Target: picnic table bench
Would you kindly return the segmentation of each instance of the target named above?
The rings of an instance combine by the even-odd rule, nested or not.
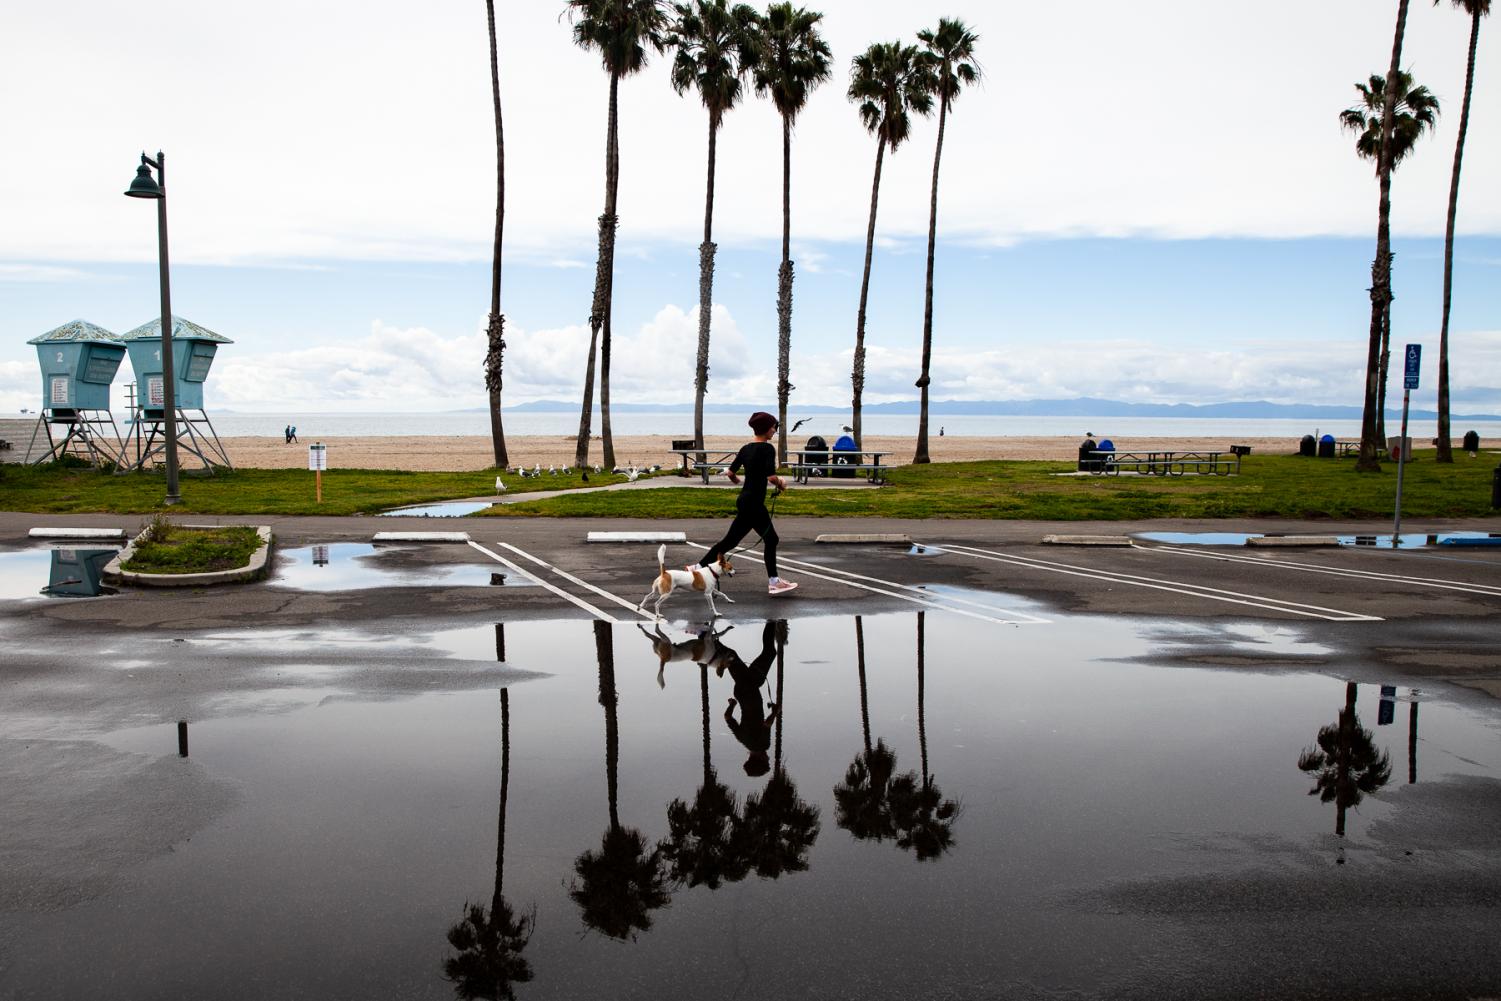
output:
[[[1094,451],[1090,453],[1094,460],[1090,471],[1096,474],[1118,474],[1124,470],[1157,475],[1183,475],[1190,471],[1202,474],[1226,475],[1239,471],[1241,457],[1250,450],[1244,446],[1234,446],[1229,450],[1155,450],[1131,452],[1125,451]]]
[[[687,475],[691,472],[700,473],[704,483],[708,484],[711,474],[727,468],[732,464],[738,454],[738,449],[730,451],[694,448],[691,441],[674,440],[671,452],[680,456],[682,463],[681,475]]]
[[[890,467],[882,462],[882,457],[892,453],[885,451],[857,450],[806,450],[789,450],[789,456],[797,457],[786,467],[793,471],[796,482],[807,483],[811,475],[834,475],[834,471],[868,472],[870,484],[877,485],[885,482],[884,471]],[[864,456],[870,456],[869,461],[863,460]]]

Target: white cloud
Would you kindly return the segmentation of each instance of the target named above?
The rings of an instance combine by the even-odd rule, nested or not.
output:
[[[27,95],[6,105],[0,139],[37,155],[0,159],[0,187],[27,192],[7,207],[0,260],[154,260],[155,227],[149,207],[121,196],[142,143],[164,144],[169,155],[174,259],[183,262],[327,258],[487,258],[494,219],[494,151],[483,10],[466,4],[424,6],[420,19],[398,0],[369,0],[355,17],[334,0],[264,0],[249,19],[235,6],[164,0],[143,20],[128,4],[82,0],[71,4],[19,4],[7,13],[6,36],[18,40],[0,64],[0,92]],[[987,80],[961,97],[948,121],[940,198],[944,237],[1000,244],[1026,237],[1137,234],[1168,236],[1368,234],[1377,196],[1368,165],[1356,159],[1334,116],[1355,97],[1352,83],[1387,64],[1392,12],[1363,0],[1270,4],[1098,0],[1001,8],[989,0],[956,0],[944,11],[976,26]],[[507,244],[575,262],[592,249],[601,198],[606,81],[596,57],[575,48],[556,2],[501,5],[499,42],[507,145]],[[863,241],[874,147],[843,94],[849,59],[873,39],[909,37],[933,15],[902,0],[828,0],[825,27],[835,54],[835,78],[815,92],[795,132],[792,187],[794,234],[820,240]],[[620,87],[622,162],[620,254],[653,239],[697,240],[704,178],[704,109],[668,87],[664,57]],[[1395,223],[1399,233],[1441,234],[1469,21],[1448,6],[1413,5],[1405,50],[1407,65],[1447,103],[1438,129],[1396,176]],[[780,127],[767,101],[752,99],[729,115],[719,141],[716,237],[724,243],[780,234]],[[1460,226],[1464,232],[1501,232],[1501,189],[1474,180],[1501,175],[1501,102],[1479,99],[1501,91],[1501,61],[1483,55],[1477,70]],[[925,231],[935,123],[925,121],[884,165],[880,221],[883,239],[919,239]],[[142,51],[174,54],[152,70],[151,98],[119,114],[118,81],[138,79]],[[1275,98],[1267,95],[1268,58],[1276,63]]]
[[[0,283],[47,283],[97,279],[95,275],[80,269],[53,265],[9,264],[0,263]]]

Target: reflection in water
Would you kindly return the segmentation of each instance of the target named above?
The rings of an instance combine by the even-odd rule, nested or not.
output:
[[[1321,728],[1317,735],[1315,745],[1305,749],[1299,756],[1298,768],[1315,776],[1315,784],[1308,794],[1320,796],[1321,802],[1336,804],[1336,836],[1344,837],[1346,810],[1359,804],[1365,794],[1372,793],[1386,784],[1392,775],[1389,755],[1384,750],[1377,754],[1372,733],[1361,727],[1355,708],[1357,685],[1353,682],[1347,682],[1345,704],[1335,723]]]
[[[614,672],[613,635],[607,622],[593,622],[599,674],[599,702],[605,711],[607,784],[609,807],[609,826],[603,836],[600,850],[584,852],[575,861],[576,880],[570,884],[570,897],[579,905],[584,925],[616,939],[634,939],[637,932],[651,928],[651,912],[669,903],[661,849],[647,850],[647,840],[640,831],[623,827],[618,820],[617,796],[618,734],[617,708],[618,700]]]
[[[913,851],[919,861],[936,859],[954,847],[953,826],[958,814],[958,804],[952,800],[945,800],[930,771],[925,721],[925,611],[917,612],[917,638],[918,731],[922,772],[920,784],[910,772],[894,781],[891,793],[892,810],[897,830],[897,843],[900,848]]]
[[[776,878],[785,873],[805,871],[808,867],[807,856],[820,831],[818,808],[800,797],[796,785],[783,769],[782,735],[786,717],[783,695],[785,650],[788,628],[785,619],[768,623],[763,636],[763,651],[768,638],[774,639],[777,676],[774,709],[775,742],[773,775],[762,791],[749,797],[744,809],[743,843],[752,868],[760,877]]]
[[[834,789],[836,824],[858,839],[880,841],[896,836],[896,824],[891,805],[891,789],[896,767],[896,757],[880,737],[872,747],[862,618],[856,615],[855,622],[857,664],[864,748],[848,767],[844,780]]]
[[[508,688],[500,691],[501,719],[501,773],[495,883],[489,911],[483,905],[466,902],[462,919],[447,930],[447,941],[457,953],[444,959],[444,975],[453,985],[457,996],[468,999],[514,999],[513,984],[529,982],[533,977],[531,966],[521,954],[528,943],[535,920],[535,907],[528,915],[518,916],[503,892],[506,816],[508,802],[510,718]],[[503,624],[496,624],[497,652],[503,660],[504,644]]]
[[[703,780],[690,806],[681,799],[674,799],[667,808],[669,836],[657,846],[668,863],[668,876],[679,885],[693,886],[704,885],[716,890],[723,882],[741,880],[749,873],[749,865],[740,849],[738,833],[743,823],[737,796],[719,780],[711,760],[711,721],[707,662],[700,667]]]
[[[68,597],[89,597],[116,593],[115,589],[103,586],[102,577],[105,566],[121,551],[117,548],[104,549],[52,549],[49,582],[42,592],[49,595]]]

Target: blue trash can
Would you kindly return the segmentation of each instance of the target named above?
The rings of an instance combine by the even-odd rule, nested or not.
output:
[[[836,454],[831,457],[831,476],[845,478],[854,478],[855,470],[851,467],[858,463],[858,455],[840,455]],[[843,435],[834,442],[832,451],[836,453],[844,452],[853,453],[856,449],[856,442],[849,435]]]

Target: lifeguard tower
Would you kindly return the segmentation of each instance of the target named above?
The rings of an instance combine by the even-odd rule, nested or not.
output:
[[[120,435],[110,410],[109,387],[127,350],[120,336],[80,319],[66,324],[27,342],[37,347],[43,385],[43,403],[26,455],[37,456],[32,463],[49,462],[70,454],[102,466],[117,465],[123,452]],[[47,450],[38,454],[39,437],[46,434]]]
[[[210,472],[217,466],[233,468],[203,406],[203,385],[219,346],[233,341],[174,314],[171,335],[174,398],[179,450],[197,457]],[[133,420],[120,465],[141,470],[156,463],[166,447],[161,325],[159,319],[154,319],[122,335],[138,385]]]

